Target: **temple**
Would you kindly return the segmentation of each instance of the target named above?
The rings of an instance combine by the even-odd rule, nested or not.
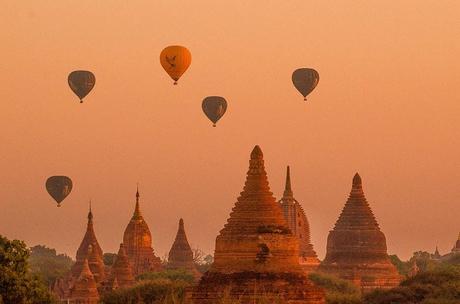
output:
[[[169,252],[167,269],[181,269],[186,271],[193,275],[197,279],[201,278],[201,273],[197,269],[194,261],[193,252],[188,242],[187,237],[185,231],[183,218],[179,222],[179,227],[176,236],[175,240]]]
[[[98,303],[99,299],[99,293],[97,287],[95,278],[92,273],[89,266],[87,258],[83,260],[81,268],[80,273],[73,286],[71,287],[68,302],[72,303],[85,304],[94,304]]]
[[[263,153],[257,145],[252,151],[245,186],[233,208],[227,223],[216,238],[214,261],[209,271],[204,274],[193,293],[192,298],[194,304],[210,304],[222,299],[224,295],[243,304],[253,303],[262,297],[266,301],[287,304],[314,304],[325,303],[324,292],[309,281],[299,263],[299,241],[291,232],[285,220],[280,207],[270,191],[267,175],[264,166]]]
[[[115,261],[111,269],[111,274],[108,283],[109,289],[111,290],[128,287],[132,286],[135,282],[131,265],[128,257],[125,251],[123,244],[120,244],[119,250]]]
[[[390,260],[387,254],[386,239],[380,228],[364,195],[361,177],[357,174],[353,177],[352,190],[339,218],[338,219],[333,230],[329,232],[327,243],[327,253],[325,259],[320,266],[320,271],[337,275],[342,278],[350,280],[360,287],[363,291],[367,291],[377,288],[391,288],[398,285],[401,278],[397,270]]]
[[[124,246],[135,276],[147,272],[158,271],[162,270],[161,259],[155,256],[152,246],[152,237],[149,228],[142,215],[140,209],[139,199],[140,197],[138,189],[136,195],[136,201],[134,213],[124,232],[123,241]]]
[[[319,266],[320,262],[315,251],[311,243],[309,222],[302,207],[298,201],[294,198],[291,186],[290,168],[288,165],[287,170],[285,188],[282,199],[279,202],[283,212],[284,217],[291,231],[299,240],[299,263],[306,272],[310,272],[314,270]]]
[[[71,272],[73,277],[77,278],[81,272],[83,266],[84,260],[88,260],[89,267],[97,283],[104,281],[105,277],[105,273],[103,261],[103,253],[95,235],[93,224],[93,216],[90,203],[88,215],[88,219],[86,232],[82,241],[77,251],[76,256],[76,263],[72,267]]]

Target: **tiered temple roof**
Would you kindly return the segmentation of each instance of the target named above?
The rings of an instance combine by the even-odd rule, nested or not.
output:
[[[138,189],[136,195],[136,201],[135,210],[133,215],[125,230],[123,238],[123,243],[133,269],[134,276],[147,272],[154,271],[160,271],[162,268],[160,259],[155,256],[152,246],[152,237],[149,228],[142,215],[140,210],[139,197],[140,197]]]
[[[82,241],[77,251],[76,256],[76,263],[72,266],[71,273],[74,278],[78,278],[83,266],[84,260],[88,260],[89,267],[95,278],[96,282],[102,282],[105,278],[105,273],[103,261],[103,253],[95,235],[93,224],[93,216],[90,204],[90,208],[88,214],[88,219],[86,232]]]
[[[352,189],[350,195],[334,228],[329,234],[327,244],[327,253],[325,259],[320,266],[320,270],[324,272],[335,274],[342,278],[359,283],[358,285],[365,291],[377,288],[391,288],[397,286],[400,280],[400,276],[395,267],[391,262],[387,254],[386,239],[380,228],[364,195],[361,177],[357,174],[353,177]],[[359,280],[355,277],[359,276]]]
[[[135,281],[133,274],[132,267],[129,261],[129,259],[125,251],[123,243],[121,244],[115,261],[112,267],[111,272],[110,278],[108,283],[109,289],[125,288],[133,285]]]
[[[261,149],[256,145],[251,154],[250,164],[244,188],[234,207],[226,224],[216,239],[215,260],[209,271],[202,278],[194,291],[192,298],[195,304],[204,304],[213,303],[221,298],[224,293],[244,304],[252,303],[261,296],[266,297],[269,302],[276,299],[282,303],[296,304],[325,303],[324,294],[322,290],[314,286],[307,278],[299,264],[299,244],[297,239],[291,232],[284,218],[280,207],[270,191]]]
[[[299,240],[299,261],[305,271],[310,272],[314,270],[319,266],[320,262],[315,251],[311,243],[309,222],[301,205],[294,197],[291,185],[290,168],[288,165],[287,169],[286,180],[284,193],[282,198],[279,202],[283,211],[283,214],[291,231]]]
[[[179,222],[179,227],[176,236],[175,240],[169,252],[168,261],[168,269],[181,269],[185,270],[194,275],[195,279],[201,277],[200,273],[197,269],[193,257],[193,252],[188,242],[184,227],[184,222],[181,218]]]
[[[84,259],[79,275],[70,291],[70,299],[71,303],[88,304],[94,304],[98,303],[99,295],[96,282],[94,277],[90,269],[87,259]]]

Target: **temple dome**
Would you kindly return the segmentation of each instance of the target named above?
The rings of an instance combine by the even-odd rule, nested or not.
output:
[[[153,271],[157,271],[161,269],[161,262],[159,258],[155,256],[152,246],[152,238],[150,230],[141,213],[139,199],[139,192],[137,189],[136,196],[136,201],[134,213],[124,232],[123,241],[124,247],[132,265],[134,274],[137,275],[146,272]]]

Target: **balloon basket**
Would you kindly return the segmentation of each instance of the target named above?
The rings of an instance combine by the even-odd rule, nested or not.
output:
[[[83,103],[83,100],[80,100],[80,103]]]
[[[177,85],[178,84],[176,80],[173,84],[173,85]]]
[[[61,207],[61,206],[58,202],[57,207]]]
[[[307,98],[305,96],[304,101],[307,101]]]
[[[213,127],[216,127],[216,124],[213,124]]]

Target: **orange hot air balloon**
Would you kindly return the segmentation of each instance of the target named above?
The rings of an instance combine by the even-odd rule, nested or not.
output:
[[[190,51],[186,48],[182,46],[175,45],[173,46],[169,46],[164,49],[163,50],[160,55],[160,63],[164,69],[175,82],[173,83],[176,85],[179,79],[189,67],[191,63],[191,55]]]

